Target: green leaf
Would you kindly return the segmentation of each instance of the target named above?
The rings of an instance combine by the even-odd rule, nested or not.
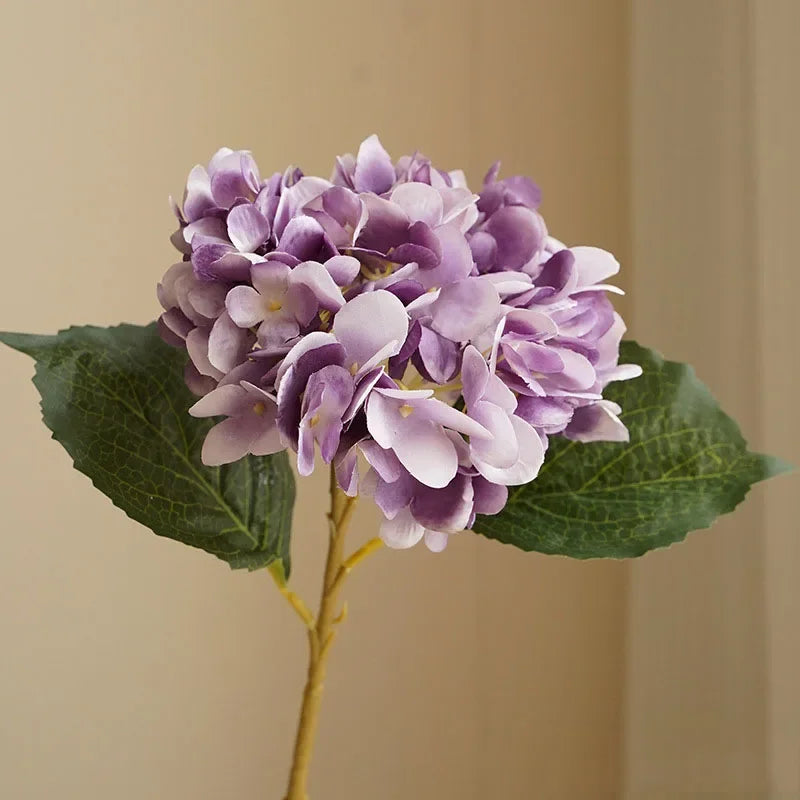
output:
[[[263,458],[248,457],[227,467],[205,468],[199,459],[202,442],[213,421],[193,419],[186,411],[195,400],[182,381],[186,355],[162,342],[153,323],[145,327],[128,325],[111,328],[75,327],[52,336],[0,333],[0,341],[36,359],[34,382],[41,395],[44,422],[74,460],[75,467],[84,474],[123,511],[158,534],[204,550],[228,562],[231,567],[257,569],[278,560],[288,575],[291,521],[294,499],[294,480],[285,453]]]
[[[581,558],[609,557],[618,558],[634,557],[684,539],[688,531],[708,527],[719,515],[732,511],[744,498],[751,485],[791,468],[773,457],[749,452],[736,423],[721,410],[706,387],[698,380],[690,366],[664,360],[658,354],[631,342],[623,342],[620,361],[642,365],[643,375],[638,379],[612,384],[605,395],[623,408],[621,418],[630,430],[630,443],[579,443],[551,436],[547,458],[536,481],[510,489],[507,507],[497,516],[479,516],[473,527],[478,533],[525,550]]]

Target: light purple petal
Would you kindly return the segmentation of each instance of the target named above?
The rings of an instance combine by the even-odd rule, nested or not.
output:
[[[215,206],[211,191],[210,179],[207,170],[200,165],[196,165],[190,172],[187,181],[183,204],[183,213],[187,221],[191,223],[199,218],[206,212]]]
[[[493,483],[478,475],[472,478],[474,494],[474,511],[479,514],[492,515],[499,513],[504,508],[508,498],[508,488],[503,485]]]
[[[421,221],[433,229],[442,223],[443,211],[443,202],[441,194],[435,189],[427,184],[414,182],[401,184],[393,190],[389,199],[404,211],[411,223]]]
[[[209,335],[208,350],[208,358],[212,365],[223,372],[227,372],[243,361],[252,343],[252,336],[246,331],[237,326],[227,312],[221,315],[214,324]]]
[[[577,408],[570,422],[564,431],[565,438],[581,442],[609,441],[614,442],[629,442],[629,433],[623,422],[618,418],[619,406],[607,401],[599,401],[593,404]]]
[[[440,531],[426,530],[425,532],[424,539],[426,547],[432,552],[437,553],[444,551],[445,550],[448,542],[449,535]]]
[[[344,304],[344,298],[341,291],[328,271],[322,264],[314,261],[306,261],[295,267],[291,272],[289,278],[290,285],[304,285],[311,291],[321,307],[331,311],[338,311]]]
[[[339,310],[334,319],[332,331],[336,338],[344,347],[347,354],[348,363],[362,366],[378,352],[387,347],[390,343],[394,343],[386,357],[394,355],[400,351],[408,333],[409,319],[402,302],[392,294],[384,290],[378,290],[373,292],[362,294],[350,300]]]
[[[245,389],[238,385],[220,385],[189,408],[189,414],[195,417],[230,416],[236,416],[242,414],[250,404],[250,399]]]
[[[326,261],[325,266],[332,278],[338,286],[346,286],[354,281],[358,275],[361,267],[360,262],[355,258],[351,256],[339,255],[331,258]]]
[[[418,543],[423,537],[425,529],[415,521],[408,510],[404,509],[391,520],[387,519],[382,522],[379,535],[386,545],[394,549],[407,549]]]
[[[508,206],[498,210],[487,220],[487,230],[497,242],[497,262],[502,268],[515,270],[524,266],[543,245],[546,234],[546,230],[542,217],[536,212],[522,206]]]
[[[478,335],[493,325],[500,312],[500,301],[498,293],[492,284],[479,278],[468,278],[443,287],[437,299],[430,307],[431,319],[431,326],[435,331],[456,342],[466,341]]]
[[[396,414],[402,421],[394,438],[392,448],[400,461],[410,474],[424,485],[436,488],[445,487],[455,476],[458,466],[458,459],[456,449],[442,428],[416,410],[404,420],[400,415]],[[373,394],[367,407],[369,415]]]
[[[196,328],[190,331],[186,338],[186,345],[190,358],[200,374],[206,376],[219,380],[223,377],[224,372],[214,367],[211,363],[208,356],[209,346],[209,331],[206,329]]]
[[[544,460],[545,449],[542,440],[534,428],[517,416],[513,416],[511,420],[519,445],[519,457],[516,463],[510,468],[500,469],[493,467],[486,463],[476,461],[475,466],[486,479],[494,483],[508,485],[521,485],[532,481],[536,476]]]
[[[235,287],[228,292],[225,302],[225,307],[232,321],[241,328],[249,328],[261,322],[265,317],[264,301],[260,294],[250,286],[239,285]]]
[[[243,204],[233,208],[230,212],[227,219],[227,229],[230,240],[239,251],[246,252],[253,252],[264,243],[270,234],[270,226],[267,220],[253,204]]]
[[[577,246],[570,249],[575,258],[576,267],[578,272],[580,286],[587,286],[600,283],[619,272],[620,267],[619,263],[612,254],[597,247],[583,246]]]
[[[361,143],[357,157],[353,179],[356,192],[373,192],[377,194],[382,194],[390,189],[395,179],[394,167],[391,158],[378,139],[377,135],[373,134]]]
[[[473,267],[472,255],[468,242],[458,227],[452,223],[438,227],[434,232],[438,240],[441,251],[441,259],[440,264],[432,269],[421,270],[417,279],[428,289],[457,282],[469,276]]]
[[[324,243],[324,231],[321,225],[314,219],[308,216],[301,216],[290,219],[281,236],[278,249],[296,257],[301,261],[313,260],[319,253]]]

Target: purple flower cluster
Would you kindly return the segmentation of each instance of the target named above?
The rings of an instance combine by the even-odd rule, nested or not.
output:
[[[620,267],[611,254],[592,247],[567,247],[551,237],[538,210],[540,191],[529,179],[517,176],[499,180],[497,164],[489,171],[480,194],[472,194],[461,171],[443,172],[418,153],[393,162],[375,135],[363,141],[357,155],[338,157],[331,181],[305,175],[294,167],[263,180],[250,152],[221,149],[208,164],[191,170],[173,241],[184,258],[168,270],[157,290],[164,312],[158,321],[165,341],[188,350],[187,384],[201,399],[189,410],[195,417],[226,417],[207,434],[202,453],[204,464],[217,465],[292,448],[300,475],[311,474],[317,455],[334,466],[340,487],[348,494],[369,493],[385,515],[380,536],[392,547],[409,547],[423,538],[431,551],[444,549],[448,535],[471,527],[476,514],[496,514],[505,506],[509,487],[534,480],[543,462],[549,436],[561,435],[581,442],[628,439],[617,405],[601,397],[607,383],[637,376],[639,367],[617,364],[624,324],[606,295],[618,289],[605,283]]]

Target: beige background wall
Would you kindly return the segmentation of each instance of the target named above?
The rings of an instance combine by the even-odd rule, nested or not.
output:
[[[800,5],[794,0],[634,0],[632,19],[631,94],[631,192],[634,283],[633,333],[674,357],[692,362],[755,446],[800,464],[800,432],[795,409],[799,388],[795,303],[800,285],[794,248],[798,209],[800,114],[795,96],[800,60],[794,37],[800,28]],[[646,557],[632,565],[628,611],[625,762],[625,787],[628,800],[671,800],[675,797],[790,800],[800,797],[800,648],[798,568],[797,475],[757,488],[744,507],[680,547]]]
[[[475,182],[492,159],[503,156],[506,172],[529,171],[543,184],[550,227],[567,241],[597,243],[627,254],[625,2],[494,2],[347,0],[341,3],[213,2],[29,2],[6,0],[0,11],[0,92],[3,98],[0,219],[3,247],[0,328],[46,332],[74,323],[146,322],[157,313],[153,286],[170,261],[168,193],[179,193],[187,170],[223,144],[253,148],[265,172],[293,160],[326,174],[334,154],[353,148],[374,129],[397,155],[418,146],[447,165],[464,165]],[[284,784],[305,656],[303,637],[264,574],[235,574],[208,556],[151,536],[98,496],[40,425],[27,359],[1,352],[4,391],[0,419],[4,550],[0,565],[0,797],[29,800],[279,798]],[[380,554],[354,580],[349,590],[351,619],[335,653],[314,773],[315,798],[443,799],[547,797],[615,797],[620,773],[624,568],[616,564],[579,564],[516,553],[466,535],[439,558],[422,551]],[[302,484],[295,536],[296,579],[305,595],[315,594],[323,540],[319,479]],[[365,507],[358,518],[362,536],[375,530],[376,515]]]

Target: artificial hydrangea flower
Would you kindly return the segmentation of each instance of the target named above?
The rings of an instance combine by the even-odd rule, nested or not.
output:
[[[190,173],[173,241],[184,259],[167,270],[157,292],[164,311],[158,323],[164,340],[188,351],[187,384],[200,398],[189,412],[197,417],[225,417],[208,432],[202,453],[203,463],[215,465],[289,448],[297,453],[298,472],[310,475],[318,456],[333,467],[340,487],[349,495],[370,494],[385,517],[380,536],[393,548],[408,548],[423,539],[433,552],[444,549],[449,535],[471,527],[477,514],[498,514],[507,502],[508,487],[535,481],[552,435],[583,442],[628,440],[619,407],[602,396],[608,383],[638,376],[637,365],[618,365],[619,343],[626,327],[607,296],[620,290],[606,283],[620,268],[613,256],[595,247],[568,247],[550,236],[539,210],[540,190],[525,176],[498,179],[499,163],[490,168],[478,195],[469,190],[463,172],[438,170],[420,153],[393,161],[376,136],[368,137],[356,154],[338,158],[330,181],[290,168],[263,181],[251,153],[224,148]]]

